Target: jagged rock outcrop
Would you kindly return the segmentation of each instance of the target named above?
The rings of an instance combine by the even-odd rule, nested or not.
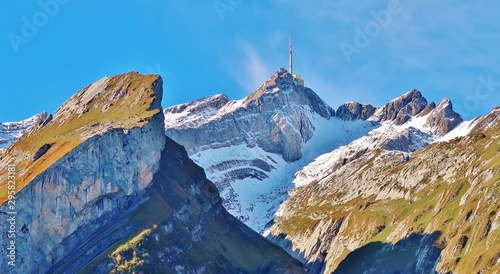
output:
[[[433,128],[441,134],[445,134],[449,132],[453,129],[460,123],[463,121],[463,120],[459,114],[453,111],[452,103],[448,98],[444,98],[439,104],[432,112],[427,119],[427,127]]]
[[[402,125],[412,118],[411,117],[415,116],[425,109],[427,105],[427,101],[418,90],[414,89],[399,97],[391,101],[384,106],[377,109],[372,118],[377,121],[393,121],[397,125]]]
[[[402,124],[398,124],[392,119],[384,120],[381,109],[390,109],[390,105],[394,105],[394,102],[410,102],[406,106],[412,102],[407,98],[418,98],[413,101],[422,102],[426,102],[425,98],[421,97],[419,92],[415,91],[411,91],[395,99],[383,107],[376,110],[369,120],[381,120],[380,124],[366,135],[354,140],[345,146],[323,155],[309,166],[313,167],[309,173],[307,167],[301,171],[297,173],[299,178],[304,178],[304,181],[313,181],[322,176],[325,177],[340,167],[349,162],[357,160],[366,153],[370,153],[376,150],[393,151],[393,153],[409,153],[425,147],[431,143],[437,140],[452,130],[462,121],[461,117],[453,111],[451,103],[448,99],[444,99],[437,108],[434,103],[428,105],[420,112],[416,112],[409,120]],[[299,182],[300,185],[307,184],[304,182]]]
[[[192,162],[183,148],[164,135],[164,118],[161,106],[162,92],[162,79],[155,75],[144,76],[134,72],[113,77],[106,77],[80,91],[59,108],[53,118],[46,120],[24,135],[2,155],[0,176],[3,185],[6,180],[6,165],[13,163],[17,168],[16,209],[16,268],[4,264],[0,265],[0,273],[74,273],[78,271],[97,273],[118,273],[133,272],[156,273],[176,272],[187,273],[256,273],[303,273],[303,267],[284,252],[236,220],[223,209],[216,187],[206,179],[203,170]],[[6,216],[9,212],[6,192],[1,192],[0,216]],[[6,259],[7,248],[1,248],[0,255]],[[3,233],[2,242],[7,242],[8,235]],[[2,221],[0,230],[7,231]]]
[[[168,136],[187,147],[188,153],[193,154],[206,149],[240,145],[257,146],[268,152],[278,153],[287,161],[292,162],[302,158],[302,146],[313,136],[314,130],[310,116],[315,113],[328,120],[335,115],[335,111],[331,108],[310,89],[299,85],[294,81],[293,76],[284,69],[280,69],[259,88],[243,100],[235,101],[228,101],[224,95],[218,95],[198,100],[185,104],[165,109],[166,121],[166,132]],[[183,121],[184,117],[188,121]]]
[[[426,106],[424,110],[422,110],[419,114],[419,116],[424,116],[428,114],[433,110],[436,108],[436,104],[433,102],[430,103]]]
[[[370,116],[374,114],[376,108],[369,104],[361,104],[357,102],[349,102],[342,105],[338,108],[336,112],[336,116],[340,119],[347,120],[356,120],[360,119],[363,120],[367,120]]]

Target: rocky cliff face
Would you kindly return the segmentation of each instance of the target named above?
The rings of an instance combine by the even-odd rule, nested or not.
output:
[[[434,143],[412,153],[379,147],[362,148],[359,154],[353,144],[323,156],[302,171],[296,179],[302,185],[290,193],[291,197],[280,207],[269,237],[306,262],[319,273],[349,273],[353,272],[374,273],[388,272],[427,273],[435,270],[440,273],[493,273],[498,270],[499,246],[498,233],[499,205],[495,198],[499,188],[500,161],[497,120],[494,112],[475,120],[473,124],[483,124],[482,130],[445,142]],[[438,107],[419,118],[422,126],[440,120],[433,117],[449,117],[448,122],[458,118],[449,111],[451,106],[445,99]],[[446,127],[437,127],[438,132]]]
[[[457,125],[463,121],[460,115],[453,111],[453,107],[451,102],[448,98],[444,98],[438,105],[432,112],[427,119],[427,123],[428,127],[433,128],[439,134],[443,135],[449,132],[454,129]]]
[[[16,207],[16,268],[1,264],[0,269],[2,273],[71,273],[78,271],[100,273],[108,272],[119,273],[139,272],[156,273],[174,272],[193,273],[239,272],[246,273],[300,273],[304,271],[301,265],[281,250],[237,221],[224,210],[216,187],[206,179],[204,172],[189,159],[184,149],[164,135],[164,117],[161,110],[162,84],[160,76],[130,73],[114,77],[106,77],[80,91],[59,108],[53,119],[47,119],[22,137],[1,156],[1,181],[5,183],[7,164],[14,164],[17,170]],[[8,213],[6,185],[2,182],[0,216]],[[7,249],[2,247],[0,254],[5,259]],[[8,234],[2,234],[2,241],[7,242]],[[7,231],[4,223],[0,223],[0,230]]]
[[[472,121],[471,122],[470,127],[470,131],[495,131],[500,125],[500,118],[499,120],[500,112],[500,107],[496,107],[496,108],[486,115],[478,117]]]

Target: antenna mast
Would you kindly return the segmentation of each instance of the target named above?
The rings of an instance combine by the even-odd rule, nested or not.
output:
[[[289,40],[289,44],[290,42],[289,48],[290,46],[289,56],[289,60],[290,72],[293,76],[293,62],[292,45],[292,36],[290,33]]]
[[[293,74],[293,55],[292,40],[292,36],[290,33],[289,40],[289,64],[290,68],[289,71],[295,81],[297,81],[297,84],[301,86],[304,86],[304,79],[302,79],[300,75],[297,75]]]

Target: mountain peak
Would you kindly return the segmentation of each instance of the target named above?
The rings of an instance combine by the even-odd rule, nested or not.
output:
[[[335,115],[335,111],[318,96],[314,91],[307,87],[302,86],[297,83],[293,75],[283,68],[281,68],[276,72],[258,88],[242,101],[244,105],[253,104],[265,107],[262,103],[267,102],[274,101],[274,104],[265,104],[275,108],[279,105],[289,105],[292,103],[298,105],[306,105],[310,107],[310,109],[327,119]]]
[[[435,129],[439,135],[443,135],[449,132],[453,129],[460,123],[463,121],[462,117],[457,113],[453,109],[452,101],[448,98],[444,98],[430,113],[426,123],[429,127]]]
[[[79,116],[97,110],[101,113],[120,111],[125,114],[123,109],[133,110],[138,107],[148,105],[148,110],[161,110],[162,90],[162,78],[158,75],[142,75],[137,72],[130,72],[112,77],[105,77],[86,87],[74,95],[63,104],[55,113],[55,117],[69,117],[74,115]],[[126,108],[120,109],[116,108],[116,103],[125,104],[129,104]]]
[[[382,107],[377,110],[372,117],[377,121],[392,121],[397,125],[401,125],[405,123],[413,117],[417,115],[424,110],[427,106],[427,101],[422,95],[420,91],[413,89],[399,97],[392,100]]]
[[[450,99],[446,97],[439,103],[438,107],[440,105],[450,105],[452,104]]]
[[[165,118],[165,128],[176,128],[195,127],[200,126],[218,114],[220,110],[230,102],[229,98],[224,94],[216,94],[216,95],[205,97],[186,103],[169,107],[164,110]]]
[[[420,91],[416,89],[413,89],[409,91],[399,97],[400,98],[419,98],[423,97],[421,92]]]
[[[204,109],[208,108],[219,109],[230,101],[228,97],[224,94],[218,94],[209,96],[194,100],[190,102],[166,108],[165,111],[169,113],[179,113],[184,111],[195,112]]]
[[[165,126],[167,135],[176,141],[188,147],[188,153],[192,154],[209,149],[245,144],[250,147],[257,146],[268,152],[281,154],[284,160],[292,162],[302,158],[302,146],[311,139],[314,133],[313,117],[328,119],[335,115],[335,111],[322,100],[314,91],[297,83],[292,74],[281,68],[256,90],[244,99],[230,101],[223,95],[203,98],[192,102],[165,109]],[[190,132],[189,138],[183,133],[186,129]]]
[[[245,101],[251,101],[259,98],[266,95],[271,94],[275,95],[279,93],[289,93],[294,90],[294,82],[293,75],[283,68],[281,68],[276,72],[269,78],[258,88],[247,97]]]

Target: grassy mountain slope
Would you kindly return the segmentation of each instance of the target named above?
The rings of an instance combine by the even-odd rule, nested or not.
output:
[[[441,143],[436,143],[414,153],[407,159],[400,155],[389,155],[381,151],[367,151],[357,159],[349,159],[347,166],[337,165],[331,169],[344,170],[325,183],[314,182],[307,186],[293,191],[290,199],[283,205],[284,210],[270,231],[275,236],[284,235],[309,263],[323,261],[325,274],[332,272],[352,253],[376,243],[395,244],[413,235],[440,235],[432,245],[442,250],[436,269],[439,273],[470,273],[499,271],[500,259],[500,204],[497,199],[500,195],[500,130],[497,126],[488,127],[464,137]],[[384,261],[380,252],[379,256],[349,257],[350,263],[367,261],[374,258],[380,262],[395,263]],[[368,273],[377,273],[367,268]]]
[[[61,107],[56,114],[54,120],[45,121],[46,125],[39,124],[30,132],[22,137],[0,157],[0,178],[6,178],[7,164],[15,164],[18,171],[17,175],[16,193],[24,188],[31,180],[44,171],[62,157],[89,138],[105,130],[116,129],[128,129],[146,124],[148,120],[160,111],[151,107],[156,98],[153,87],[162,83],[158,75],[143,76],[135,72],[112,77],[106,77],[94,84],[87,86],[69,99],[65,106]],[[0,183],[0,205],[7,201],[7,181],[2,179]],[[47,145],[51,147],[35,161],[35,156],[40,149]],[[84,97],[89,93],[89,89],[96,89],[97,95],[91,98]],[[111,98],[104,90],[118,90]]]

